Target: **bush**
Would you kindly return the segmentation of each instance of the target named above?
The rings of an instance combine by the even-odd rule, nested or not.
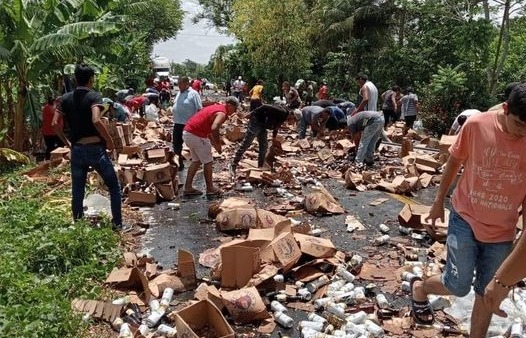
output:
[[[45,184],[30,182],[17,172],[3,179],[0,185],[0,244],[2,248],[0,255],[0,337],[81,337],[82,322],[79,316],[71,312],[71,300],[76,297],[97,298],[101,291],[99,281],[103,279],[113,267],[120,256],[117,237],[108,224],[98,230],[86,222],[71,223],[69,207],[69,186],[63,186],[46,197],[51,188]]]
[[[459,71],[459,66],[453,68],[449,66],[445,67],[439,66],[437,74],[433,74],[431,82],[420,90],[420,98],[422,108],[420,114],[424,127],[435,134],[440,135],[447,132],[456,116],[460,113],[461,108],[459,103],[463,101],[462,98],[467,95],[467,89],[465,85],[467,80],[465,72]]]

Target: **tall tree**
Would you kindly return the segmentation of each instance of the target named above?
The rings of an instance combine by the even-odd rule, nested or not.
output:
[[[272,0],[235,0],[233,7],[235,15],[229,27],[230,31],[247,46],[252,65],[257,68],[264,69],[266,73],[266,78],[279,82],[286,79],[293,80],[310,69],[310,58],[312,51],[309,41],[309,26],[305,24],[309,19],[304,2],[300,0],[285,0],[277,2]]]

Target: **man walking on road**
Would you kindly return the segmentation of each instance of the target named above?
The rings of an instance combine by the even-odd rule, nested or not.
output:
[[[178,82],[179,92],[177,93],[172,111],[174,124],[172,139],[174,153],[179,156],[179,169],[181,172],[184,168],[184,163],[182,155],[181,156],[183,145],[183,131],[186,123],[198,110],[202,109],[202,102],[199,93],[192,88],[190,86],[189,78],[185,76],[179,78]]]
[[[82,64],[75,67],[75,76],[78,87],[72,92],[63,95],[55,111],[52,124],[61,140],[71,148],[72,205],[73,219],[77,220],[83,217],[84,213],[83,204],[88,168],[93,167],[103,179],[109,190],[113,226],[115,230],[130,231],[132,226],[123,226],[121,210],[121,192],[118,180],[112,163],[106,150],[113,150],[115,145],[101,119],[102,98],[101,94],[92,90],[95,74],[94,70],[89,66]],[[67,140],[59,123],[61,114],[70,127],[70,140]]]
[[[440,275],[435,275],[423,280],[415,278],[411,281],[412,297],[412,315],[416,322],[429,325],[434,319],[433,310],[427,298],[429,294],[466,296],[474,285],[475,298],[471,320],[470,337],[485,337],[489,326],[494,306],[493,302],[485,303],[483,297],[486,286],[491,282],[490,289],[499,288],[511,289],[515,279],[498,268],[511,251],[516,234],[516,225],[519,218],[519,209],[526,210],[526,158],[523,153],[526,148],[526,84],[521,84],[514,88],[509,98],[503,105],[501,110],[475,115],[469,118],[462,128],[455,143],[449,149],[450,155],[434,202],[427,219],[432,221],[432,228],[427,231],[434,231],[435,220],[444,218],[444,202],[446,195],[460,168],[464,166],[463,172],[459,179],[451,199],[453,208],[450,215],[447,239],[447,257],[445,271]],[[523,231],[518,245],[523,246],[525,236]],[[509,270],[510,264],[505,265]]]

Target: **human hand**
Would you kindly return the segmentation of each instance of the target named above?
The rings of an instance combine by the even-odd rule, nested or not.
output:
[[[436,223],[437,219],[441,221],[442,222],[444,222],[444,212],[443,203],[439,203],[435,201],[433,204],[429,213],[425,218],[424,220],[425,220],[424,226],[428,232],[432,233],[436,233],[437,232]]]
[[[494,277],[486,287],[484,297],[484,301],[488,309],[493,313],[501,317],[507,317],[507,313],[500,308],[501,303],[508,294],[510,290],[500,286],[496,282]]]
[[[115,149],[115,145],[113,141],[114,140],[110,138],[109,140],[106,140],[106,146],[107,150],[113,151]]]

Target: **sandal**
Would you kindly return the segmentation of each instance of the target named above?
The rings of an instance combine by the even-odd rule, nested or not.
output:
[[[410,282],[411,298],[411,314],[415,323],[422,325],[432,325],[435,319],[434,312],[432,306],[428,300],[422,301],[415,301],[413,298],[413,285],[415,281],[422,281],[422,278],[418,277],[413,277]]]
[[[207,191],[206,196],[210,198],[213,197],[218,197],[222,195],[222,191],[221,190],[217,190],[212,192],[208,192]]]
[[[194,189],[195,190],[183,191],[183,197],[198,196],[202,195],[202,191],[201,191]]]

